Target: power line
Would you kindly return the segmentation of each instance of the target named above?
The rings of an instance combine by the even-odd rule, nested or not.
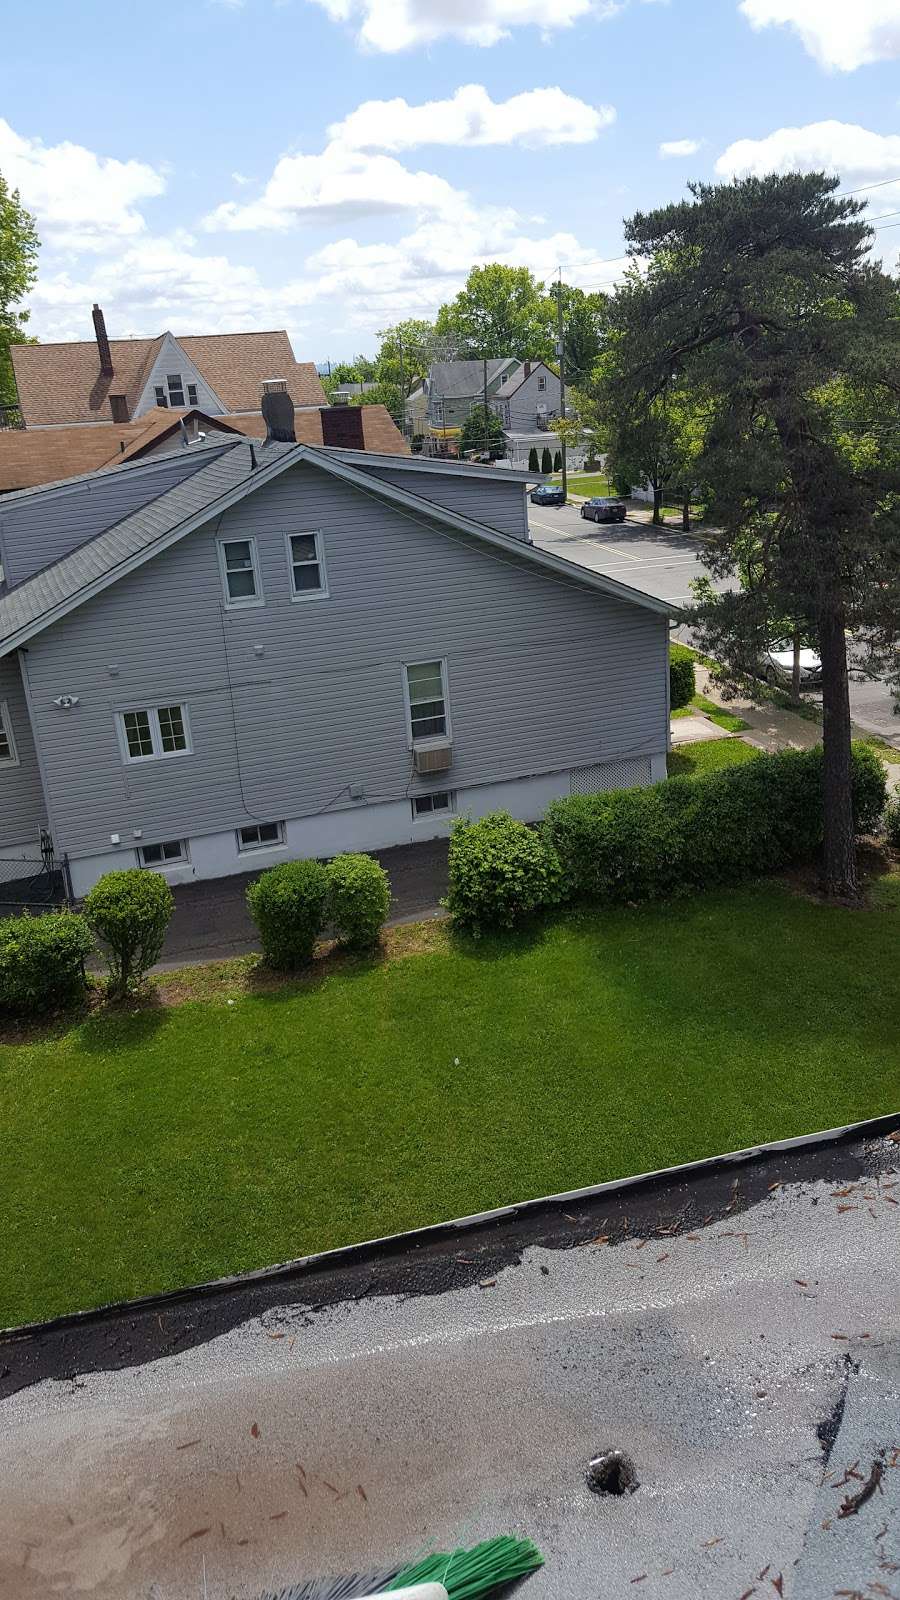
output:
[[[890,179],[884,180],[855,189],[852,191],[843,191],[838,194],[837,198],[845,198],[900,182],[900,176]]]

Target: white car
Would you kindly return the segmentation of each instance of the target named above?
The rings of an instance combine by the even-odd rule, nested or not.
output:
[[[794,657],[794,649],[792,640],[781,640],[772,643],[767,647],[761,666],[762,674],[771,686],[788,686],[792,684]],[[822,666],[818,653],[808,647],[802,647],[799,653],[800,673],[800,683],[802,687],[813,688],[821,686]]]

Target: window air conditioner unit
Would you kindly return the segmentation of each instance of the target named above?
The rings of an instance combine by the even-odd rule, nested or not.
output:
[[[425,746],[419,746],[414,749],[414,763],[417,774],[426,775],[445,771],[450,768],[452,761],[452,744],[447,742]]]

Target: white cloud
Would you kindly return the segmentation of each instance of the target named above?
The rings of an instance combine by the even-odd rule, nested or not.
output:
[[[698,152],[704,141],[692,139],[679,139],[681,140],[665,141],[659,144],[659,154],[663,159],[688,157]]]
[[[111,238],[125,238],[141,233],[147,225],[137,208],[137,202],[163,194],[166,186],[164,174],[144,163],[104,157],[68,141],[48,147],[40,140],[20,136],[0,118],[0,168],[10,186],[19,189],[24,204],[36,214],[41,237],[82,250],[102,249]]]
[[[741,0],[739,9],[756,29],[776,25],[791,27],[800,37],[807,51],[829,70],[852,71],[867,63],[900,56],[900,5],[897,0]]]
[[[517,94],[504,102],[493,102],[484,85],[470,84],[459,87],[450,98],[412,105],[402,98],[367,101],[329,129],[329,138],[354,149],[398,151],[426,144],[462,146],[518,144],[537,146],[591,142],[616,119],[615,109],[606,105],[594,107],[556,87],[539,88]]]
[[[880,135],[857,125],[831,120],[798,127],[782,127],[760,140],[742,139],[730,145],[716,161],[715,170],[721,176],[761,175],[792,170],[837,172],[847,179],[874,180],[900,173],[900,135]]]
[[[231,200],[220,205],[202,221],[206,230],[244,231],[262,229],[286,229],[298,222],[313,220],[320,223],[341,218],[419,211],[450,214],[465,198],[444,179],[428,172],[412,172],[392,157],[362,153],[333,142],[319,155],[285,155],[280,157],[261,197],[243,204]]]
[[[589,14],[601,21],[616,16],[627,8],[632,0],[462,0],[449,4],[434,0],[316,0],[334,21],[356,25],[359,45],[375,51],[393,53],[453,36],[469,44],[488,48],[508,36],[512,28],[535,26],[545,37]],[[669,0],[640,0],[645,4],[667,4]]]

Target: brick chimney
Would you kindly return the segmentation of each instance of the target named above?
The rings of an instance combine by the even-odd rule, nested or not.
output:
[[[110,377],[114,375],[114,370],[109,342],[106,330],[104,315],[100,307],[95,303],[93,307],[92,316],[100,362],[100,371],[103,376]]]
[[[532,364],[530,360],[526,359],[523,364],[524,368],[524,379],[527,379],[531,375]]]

